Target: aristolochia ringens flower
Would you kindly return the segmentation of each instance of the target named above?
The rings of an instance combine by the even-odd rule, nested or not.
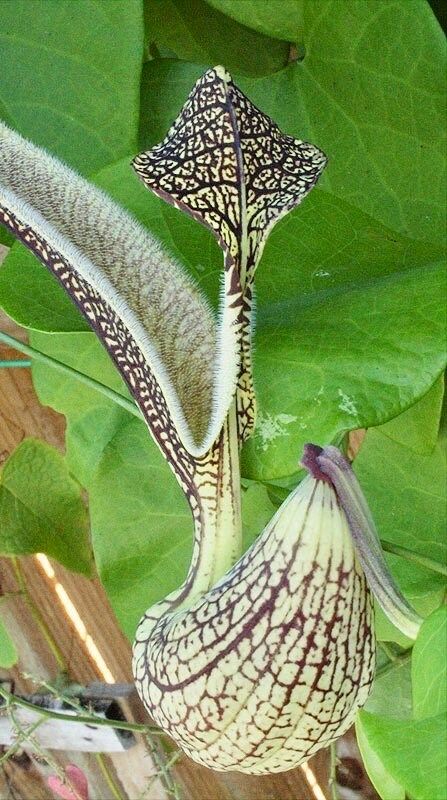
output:
[[[146,612],[138,627],[134,649],[134,674],[139,693],[154,719],[193,759],[215,769],[261,773],[290,769],[341,735],[367,697],[374,673],[372,614],[365,573],[384,609],[411,636],[420,623],[391,583],[367,507],[348,465],[334,448],[307,448],[303,463],[312,473],[289,497],[251,548],[241,557],[239,448],[256,424],[251,362],[253,280],[266,238],[276,222],[303,199],[316,182],[327,160],[317,147],[285,135],[241,93],[221,67],[208,71],[198,82],[163,143],[135,158],[134,167],[149,188],[211,229],[224,253],[224,277],[217,321],[194,282],[143,227],[104,194],[46,153],[0,123],[0,221],[48,267],[71,297],[103,343],[128,386],[158,446],[170,464],[190,503],[195,529],[193,553],[188,575],[180,588]]]

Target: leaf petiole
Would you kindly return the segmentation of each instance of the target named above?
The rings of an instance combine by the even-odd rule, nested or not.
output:
[[[148,725],[133,723],[122,720],[114,720],[92,714],[81,714],[73,715],[38,706],[22,698],[10,693],[0,686],[0,697],[4,698],[8,705],[20,706],[27,709],[35,712],[46,718],[51,718],[75,723],[78,722],[100,726],[104,726],[141,733],[162,734],[161,729]]]
[[[14,359],[7,359],[5,360],[0,360],[0,368],[14,368],[21,367],[28,368],[32,365],[30,360]]]
[[[381,544],[384,551],[400,556],[406,559],[437,573],[447,576],[447,567],[432,559],[423,556],[406,548],[381,539]]]
[[[135,403],[120,394],[109,387],[93,379],[73,368],[53,358],[5,333],[0,330],[0,342],[3,342],[31,357],[83,383],[94,390],[101,393],[113,402],[119,405],[138,418],[142,420],[142,416]],[[16,364],[22,365],[26,362],[16,362]],[[5,364],[7,362],[0,362],[0,366]]]

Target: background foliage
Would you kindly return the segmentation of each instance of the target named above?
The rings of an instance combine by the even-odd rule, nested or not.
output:
[[[349,430],[370,427],[355,465],[384,540],[412,551],[416,560],[389,554],[389,563],[407,597],[427,619],[412,654],[408,642],[378,613],[377,636],[389,644],[373,694],[358,722],[359,741],[371,777],[385,800],[432,800],[446,796],[440,769],[444,666],[439,656],[445,641],[444,575],[419,559],[445,563],[444,517],[445,431],[438,436],[443,394],[444,342],[444,82],[445,42],[438,24],[426,0],[243,0],[76,0],[0,1],[0,115],[11,126],[60,157],[101,186],[133,212],[191,272],[214,304],[218,291],[222,255],[208,231],[147,192],[129,168],[131,156],[163,138],[197,77],[208,67],[223,62],[243,90],[288,133],[314,142],[328,154],[330,162],[324,177],[303,205],[277,226],[269,240],[258,272],[255,377],[260,412],[256,433],[243,452],[245,542],[259,533],[281,496],[300,479],[296,466],[305,441],[341,443]],[[32,376],[41,401],[66,415],[66,461],[37,441],[23,444],[3,468],[0,486],[0,547],[3,552],[45,551],[75,570],[91,570],[86,517],[79,486],[88,490],[91,536],[95,563],[123,629],[132,637],[137,620],[148,605],[182,582],[191,551],[191,523],[187,506],[172,476],[141,422],[94,390],[35,361]],[[41,265],[19,245],[14,243],[0,271],[0,304],[17,321],[29,329],[31,345],[125,394],[126,390],[86,323]],[[32,460],[38,458],[47,481],[39,488],[56,524],[11,496],[32,479]]]

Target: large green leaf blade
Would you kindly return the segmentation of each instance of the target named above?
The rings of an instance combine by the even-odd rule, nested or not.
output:
[[[17,663],[18,659],[18,654],[15,645],[0,617],[0,667],[4,669],[9,669]]]
[[[360,750],[364,766],[370,779],[380,796],[384,800],[405,800],[405,789],[399,782],[395,780],[385,767],[380,757],[371,746],[367,737],[364,731],[361,718],[358,717],[355,726],[357,742]]]
[[[292,42],[296,42],[303,34],[304,12],[304,0],[277,0],[273,3],[261,2],[257,0],[245,0],[239,3],[232,0],[206,0],[210,5],[243,24],[265,34]]]
[[[352,429],[380,424],[415,402],[435,380],[445,365],[443,297],[444,267],[441,265],[397,275],[339,294],[314,296],[306,301],[283,303],[259,311],[255,355],[255,382],[259,406],[259,417],[254,436],[245,446],[243,463],[246,475],[265,480],[291,475],[295,470],[305,441],[339,442],[344,432]]]
[[[355,461],[354,467],[372,512],[381,538],[393,544],[407,549],[415,554],[432,560],[442,568],[446,562],[447,549],[445,539],[446,503],[446,488],[445,484],[446,462],[445,444],[442,436],[431,454],[420,455],[392,438],[393,426],[391,421],[384,429],[370,430]],[[422,616],[427,616],[439,606],[446,588],[446,578],[441,574],[397,555],[387,554],[388,563],[400,587]],[[376,619],[376,629],[379,639],[393,640],[405,646],[410,644],[379,612]],[[423,430],[426,422],[416,406],[413,413],[413,430],[419,425]],[[401,424],[398,417],[394,423],[397,435],[401,436]],[[439,407],[434,417],[439,423]],[[407,422],[412,418],[409,410],[406,414]]]
[[[100,392],[36,360],[32,368],[34,385],[43,405],[49,405],[66,417],[66,461],[70,471],[83,486],[87,488],[92,477],[96,471],[104,449],[119,427],[130,419],[131,415]],[[32,332],[30,339],[33,346],[56,360],[74,368],[85,375],[127,397],[127,389],[114,367],[107,353],[95,335],[91,332],[50,335],[38,332]],[[144,436],[149,436],[145,424],[141,421],[141,429]]]
[[[0,553],[8,555],[23,555],[42,552],[56,559],[68,568],[86,575],[91,575],[92,563],[87,510],[82,498],[81,488],[71,477],[60,453],[42,441],[26,438],[4,464],[0,477]]]
[[[412,658],[413,703],[416,718],[422,718],[439,714],[447,710],[447,663],[446,659],[447,645],[447,607],[443,606],[437,610],[424,622],[413,649]]]
[[[414,800],[440,800],[447,796],[445,761],[445,754],[447,750],[447,737],[444,714],[422,720],[397,720],[374,715],[361,710],[359,717],[361,726],[371,748],[380,758],[385,768],[396,782],[401,785]]]
[[[326,175],[333,194],[348,200],[380,221],[414,237],[431,241],[442,241],[445,234],[442,222],[445,206],[445,143],[444,106],[446,52],[444,36],[427,2],[401,0],[391,3],[335,3],[330,0],[320,0],[317,4],[307,3],[305,9],[306,57],[291,79],[296,99],[301,99],[306,109],[312,109],[309,125],[323,150],[333,156],[331,171]]]
[[[21,133],[88,174],[128,153],[134,152],[136,139],[139,102],[139,83],[143,46],[142,3],[138,0],[115,0],[108,2],[93,0],[36,0],[32,2],[3,0],[0,4],[0,48],[2,67],[0,78],[0,103],[7,107],[8,115],[6,121]]]
[[[185,577],[192,549],[192,520],[186,500],[153,441],[137,420],[130,420],[120,426],[105,448],[97,471],[89,487],[92,539],[97,569],[119,621],[126,634],[132,639],[139,619],[149,606],[179,586]]]
[[[145,0],[146,38],[149,44],[154,43],[176,54],[178,58],[188,61],[203,63],[212,68],[221,62],[228,69],[252,76],[263,75],[279,70],[287,64],[289,53],[289,44],[254,30],[226,16],[203,0]]]

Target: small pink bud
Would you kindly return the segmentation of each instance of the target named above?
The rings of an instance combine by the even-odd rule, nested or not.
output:
[[[66,782],[61,780],[59,776],[55,775],[49,776],[47,780],[48,785],[55,794],[63,800],[89,800],[88,787],[88,781],[84,772],[77,766],[73,764],[68,764],[65,770]]]

